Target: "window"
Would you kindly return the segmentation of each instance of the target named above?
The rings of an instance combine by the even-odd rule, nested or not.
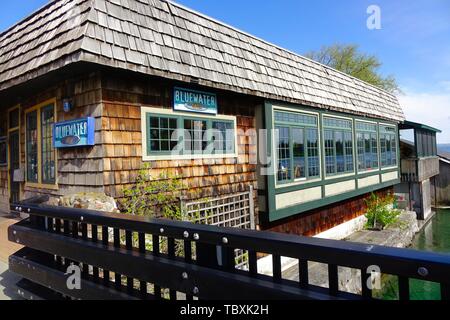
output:
[[[396,127],[388,126],[380,126],[380,150],[381,166],[384,167],[397,166],[397,140]]]
[[[205,120],[191,119],[184,119],[184,135],[185,151],[199,154],[198,153],[202,154],[206,149],[208,145],[208,139],[206,135],[207,126],[207,122]]]
[[[331,176],[345,173],[354,172],[353,147],[353,137],[352,122],[351,120],[328,117],[324,117],[323,121],[324,131],[325,156],[326,172],[327,176]]]
[[[236,121],[234,117],[224,116],[212,117],[187,115],[180,113],[157,114],[162,110],[151,108],[142,108],[145,118],[143,132],[146,132],[145,142],[146,146],[146,155],[144,155],[144,160],[160,159],[166,156],[172,156],[189,158],[199,156],[206,157],[211,155],[222,156],[234,156],[236,151]]]
[[[38,183],[39,180],[38,177],[38,122],[37,111],[34,111],[27,114],[26,119],[26,146],[27,154],[26,158],[27,164],[27,181],[29,182]]]
[[[275,111],[274,115],[276,132],[275,136],[276,142],[275,146],[277,151],[277,183],[286,183],[316,178],[320,176],[319,144],[318,137],[318,125],[317,116],[298,113],[279,111]]]
[[[50,105],[46,107],[41,109],[41,157],[42,161],[41,165],[42,175],[42,183],[47,184],[55,184],[55,153],[52,145],[53,143],[53,126],[55,122],[54,115],[54,105]]]
[[[153,116],[149,115],[148,127],[150,132],[149,139],[150,144],[149,145],[150,151],[156,152],[171,151],[176,145],[178,141],[172,141],[173,134],[177,129],[177,118],[161,117]]]
[[[3,166],[7,164],[7,141],[6,137],[0,137],[0,166]]]
[[[378,148],[377,129],[377,125],[373,123],[362,122],[356,121],[356,137],[357,149],[358,169],[359,171],[372,170],[379,168],[378,157]]]
[[[214,149],[220,153],[233,153],[235,145],[235,140],[233,127],[234,125],[232,121],[213,121],[212,123],[213,133]]]
[[[55,122],[55,118],[54,103],[36,107],[26,113],[26,164],[27,182],[48,185],[52,185],[56,183],[56,159],[55,150],[53,146],[53,126]]]

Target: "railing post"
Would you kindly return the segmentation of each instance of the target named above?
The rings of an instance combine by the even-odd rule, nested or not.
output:
[[[254,230],[256,229],[255,217],[254,198],[254,189],[253,185],[250,185],[249,192],[249,203],[250,219],[251,229]]]
[[[198,265],[205,267],[216,269],[220,268],[219,267],[217,252],[217,246],[209,244],[199,242],[197,243],[196,244],[196,249],[197,261]]]

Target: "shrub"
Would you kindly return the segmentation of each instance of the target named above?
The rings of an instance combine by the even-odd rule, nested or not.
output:
[[[392,208],[396,207],[395,206],[395,197],[391,194],[390,194],[383,198],[378,197],[376,194],[372,193],[369,199],[366,200],[367,208],[366,217],[368,220],[365,227],[368,229],[384,229],[389,226],[398,222],[399,220],[400,211]]]
[[[183,187],[181,176],[174,176],[170,175],[166,172],[161,173],[158,177],[152,177],[150,166],[147,163],[138,173],[135,184],[133,187],[124,191],[125,199],[121,202],[125,212],[132,215],[145,216],[156,218],[161,217],[174,220],[182,220],[182,214],[180,206],[180,198]]]

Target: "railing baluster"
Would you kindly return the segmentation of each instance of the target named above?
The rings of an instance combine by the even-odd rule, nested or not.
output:
[[[222,246],[222,267],[224,270],[232,272],[235,271],[235,249],[233,248]]]
[[[54,228],[54,225],[53,218],[49,217],[46,217],[47,231],[52,232],[53,232]]]
[[[96,243],[98,242],[98,226],[96,225],[92,225],[91,227],[92,237],[92,241]],[[93,277],[95,282],[98,282],[99,276],[99,271],[98,267],[93,266]]]
[[[71,231],[70,228],[70,224],[68,220],[63,220],[63,232],[65,236],[70,236]],[[70,260],[65,257],[64,258],[64,267],[66,270],[69,266],[71,262]]]
[[[372,289],[368,285],[371,279],[371,274],[367,272],[367,269],[361,269],[361,279],[362,295],[364,299],[372,299]]]
[[[88,240],[88,227],[86,223],[81,223],[81,231],[82,239],[86,241]],[[89,276],[89,265],[84,263],[83,264],[82,273],[85,277]]]
[[[273,273],[273,280],[276,282],[281,282],[282,278],[281,260],[281,256],[276,254],[274,254],[272,255]]]
[[[446,284],[442,283],[440,284],[441,294],[441,300],[444,301],[450,301],[450,284]]]
[[[258,272],[257,267],[257,255],[256,251],[250,250],[252,251],[248,251],[249,261],[249,273],[254,276],[257,275]]]
[[[174,238],[168,238],[168,256],[171,257],[175,257],[176,251],[175,245],[176,246]],[[177,293],[176,291],[169,288],[169,296],[171,301],[176,301],[177,299]]]
[[[107,226],[102,226],[102,243],[105,245],[109,245],[109,230]],[[110,282],[110,273],[109,271],[104,269],[103,272],[103,282],[105,286],[109,286]]]
[[[337,265],[329,264],[328,267],[329,288],[330,295],[336,296],[337,295],[339,290],[338,275],[338,267]]]
[[[133,246],[132,242],[132,238],[133,236],[132,232],[127,230],[126,233],[125,239],[126,245],[126,249],[131,251]],[[127,288],[128,292],[132,292],[134,286],[134,282],[133,278],[127,277]]]
[[[114,247],[119,248],[120,248],[120,229],[114,228],[113,232],[114,242]],[[114,272],[115,276],[115,285],[117,289],[120,289],[122,285],[121,282],[121,275],[116,272]]]
[[[398,276],[399,294],[399,299],[402,301],[406,301],[410,300],[410,294],[409,279],[410,278]]]
[[[185,240],[184,243],[184,248],[185,262],[188,263],[192,263],[192,245],[191,241],[187,240]],[[191,301],[193,300],[193,296],[189,294],[186,293],[186,300]]]
[[[139,252],[142,253],[146,253],[146,244],[145,240],[146,236],[145,233],[139,233],[138,236],[139,248]],[[144,281],[140,281],[140,291],[141,295],[145,298],[147,294],[147,283]]]
[[[308,265],[308,261],[299,259],[299,283],[301,288],[307,288],[309,285],[309,278]]]
[[[61,232],[61,220],[59,219],[55,219],[55,227],[54,231],[56,234],[60,234]],[[56,263],[59,269],[61,269],[62,265],[62,258],[60,256],[56,256]]]
[[[152,235],[152,245],[153,253],[155,256],[159,256],[160,254],[160,237],[157,235]],[[154,294],[156,299],[159,300],[161,299],[161,288],[155,284],[154,287]]]
[[[72,223],[72,237],[74,238],[78,238],[79,235],[78,222],[74,221]]]

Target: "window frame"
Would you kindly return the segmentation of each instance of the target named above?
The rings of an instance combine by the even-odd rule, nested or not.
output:
[[[53,98],[38,104],[24,111],[25,127],[25,157],[29,156],[28,155],[28,143],[27,136],[28,126],[27,115],[35,111],[36,111],[37,115],[37,155],[38,159],[37,163],[38,169],[38,178],[37,182],[28,182],[28,170],[27,161],[25,161],[25,187],[57,190],[59,189],[58,182],[58,154],[57,149],[53,147],[53,153],[55,164],[55,183],[46,183],[42,182],[43,177],[42,166],[42,124],[41,120],[42,114],[42,110],[46,107],[53,106],[54,120],[54,124],[57,123],[57,107],[56,98]],[[51,131],[53,133],[53,127]],[[52,138],[53,141],[53,135]]]
[[[199,114],[195,113],[175,111],[171,109],[156,108],[150,107],[141,107],[141,122],[142,144],[142,160],[145,162],[163,160],[187,160],[210,159],[215,159],[238,158],[238,137],[237,116]],[[177,118],[177,129],[184,129],[184,122],[182,126],[180,126],[180,122],[186,120],[198,120],[207,121],[207,130],[211,127],[213,122],[220,121],[233,123],[234,133],[234,152],[216,154],[215,152],[211,154],[197,153],[175,155],[170,151],[151,151],[149,148],[149,129],[147,125],[148,116],[153,116],[158,117]],[[209,140],[213,138],[208,136],[208,146],[212,141]],[[181,136],[179,136],[178,138],[180,143]]]
[[[290,154],[291,178],[289,181],[283,182],[278,181],[278,150],[277,136],[274,131],[272,139],[272,149],[273,159],[275,159],[275,172],[274,177],[276,189],[322,181],[322,166],[323,162],[322,155],[322,136],[320,128],[320,113],[301,110],[286,107],[274,106],[272,109],[272,120],[273,118],[272,126],[274,130],[278,127],[289,127]],[[295,179],[293,170],[294,166],[293,144],[292,133],[292,128],[303,129],[304,141],[305,167],[306,177]],[[309,162],[308,133],[307,134],[308,129],[315,129],[317,134],[317,154],[319,174],[318,176],[309,177]],[[316,125],[300,124],[294,124],[289,122],[277,121],[275,119],[275,112],[284,112],[300,114],[300,115],[313,116],[316,118]]]
[[[378,139],[380,147],[379,148],[379,168],[382,170],[386,170],[399,168],[399,161],[400,163],[399,154],[399,134],[396,126],[392,124],[384,123],[380,122],[378,125]],[[381,144],[381,135],[383,134],[388,134],[392,136],[393,135],[394,136],[394,140],[396,144],[396,150],[395,154],[396,160],[396,164],[394,165],[389,165],[383,166],[381,162],[382,155]],[[381,129],[383,127],[390,127],[394,129],[394,133],[390,133],[382,132]],[[391,151],[392,149],[392,144],[391,146]],[[387,146],[386,148],[386,153],[387,151]]]
[[[371,173],[375,172],[380,171],[381,167],[381,144],[379,132],[379,123],[374,121],[370,121],[357,119],[355,121],[355,147],[356,154],[355,168],[358,174]],[[363,135],[364,145],[364,149],[366,149],[365,139],[365,135],[369,133],[369,141],[373,141],[372,140],[372,135],[374,134],[376,135],[377,157],[377,167],[369,169],[366,168],[366,164],[364,169],[360,169],[359,164],[359,157],[360,155],[359,150],[358,137],[359,133]],[[375,126],[375,131],[362,129],[358,129],[357,122],[373,125]],[[371,142],[370,143],[370,154],[373,154],[373,146]],[[366,159],[364,157],[364,163],[366,163]]]
[[[336,179],[344,177],[352,176],[356,174],[356,164],[357,166],[355,155],[356,155],[355,142],[355,126],[353,118],[349,117],[340,116],[332,114],[326,114],[322,113],[321,129],[323,138],[323,144],[324,156],[323,160],[324,166],[323,171],[325,175],[325,180],[329,180]],[[336,132],[342,133],[343,150],[344,164],[345,169],[347,165],[346,160],[347,155],[345,133],[351,133],[352,141],[352,152],[353,170],[351,171],[337,172],[337,162],[336,139]],[[331,131],[333,134],[333,146],[335,162],[335,173],[329,174],[327,173],[326,158],[326,146],[325,131]],[[350,128],[337,127],[331,126],[325,126],[325,118],[340,120],[350,121],[351,124]]]

